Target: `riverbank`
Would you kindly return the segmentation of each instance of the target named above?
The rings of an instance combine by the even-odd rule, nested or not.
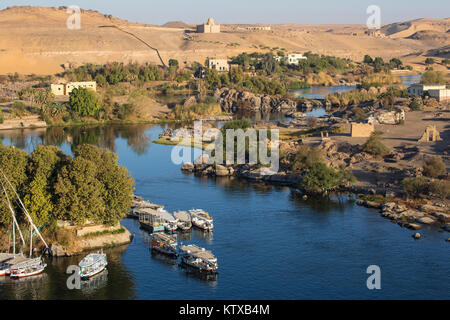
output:
[[[114,226],[102,225],[73,226],[67,223],[62,223],[60,222],[54,236],[57,240],[50,243],[51,253],[53,257],[60,257],[78,255],[83,253],[84,251],[103,248],[109,248],[129,244],[133,237],[129,231],[120,224]]]

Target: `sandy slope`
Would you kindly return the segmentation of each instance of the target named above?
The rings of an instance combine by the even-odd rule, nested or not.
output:
[[[23,73],[47,74],[63,71],[62,65],[69,63],[79,64],[88,62],[103,63],[110,61],[160,62],[156,53],[134,38],[110,26],[115,25],[137,36],[159,50],[162,57],[166,62],[171,58],[178,59],[182,64],[194,61],[204,62],[207,57],[226,57],[245,51],[261,51],[260,46],[278,47],[301,52],[310,51],[361,60],[366,53],[386,58],[405,57],[413,62],[422,62],[427,51],[445,46],[448,38],[435,35],[449,30],[449,19],[441,20],[424,19],[406,23],[387,26],[383,29],[390,36],[386,38],[375,38],[364,35],[364,26],[358,25],[274,25],[272,31],[248,32],[242,30],[242,26],[234,25],[223,25],[223,33],[215,35],[188,33],[191,40],[186,40],[185,29],[172,24],[165,27],[132,23],[92,11],[83,11],[81,30],[71,30],[66,27],[66,21],[69,16],[64,9],[33,7],[14,7],[0,11],[0,74],[16,72]],[[408,39],[411,35],[424,30],[434,31],[432,38],[422,33],[418,39]]]

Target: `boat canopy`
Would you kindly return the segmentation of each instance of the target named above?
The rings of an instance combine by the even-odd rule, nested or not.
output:
[[[203,248],[201,248],[195,245],[189,245],[180,247],[181,251],[193,256],[196,257],[208,260],[212,260],[216,259],[216,258],[212,252]]]

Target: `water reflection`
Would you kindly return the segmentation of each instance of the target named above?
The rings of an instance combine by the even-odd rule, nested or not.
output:
[[[119,126],[86,126],[64,127],[52,127],[44,129],[5,130],[0,132],[0,139],[14,146],[31,152],[38,144],[51,145],[61,147],[65,144],[70,145],[72,152],[78,145],[85,144],[90,144],[109,149],[114,152],[116,151],[116,142],[118,138],[125,139],[128,145],[135,154],[142,155],[148,153],[152,140],[152,136],[146,131],[153,126],[147,125],[123,125]]]
[[[81,291],[86,295],[90,295],[94,294],[96,290],[106,287],[108,280],[108,269],[105,269],[104,271],[99,274],[98,274],[86,281],[82,281],[81,284]]]

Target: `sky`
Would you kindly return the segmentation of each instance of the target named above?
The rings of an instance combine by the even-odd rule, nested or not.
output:
[[[270,24],[288,23],[303,24],[366,24],[369,14],[365,13],[369,5],[378,5],[381,10],[381,24],[387,24],[421,18],[445,18],[450,16],[450,0],[311,0],[307,1],[301,0],[154,0],[72,0],[68,1],[60,0],[0,0],[0,9],[16,5],[28,5],[50,7],[77,5],[81,8],[96,10],[104,14],[108,14],[134,22],[160,25],[170,21],[181,21],[191,24],[204,22],[209,17],[214,17],[216,23],[243,24],[253,24],[257,23]]]

